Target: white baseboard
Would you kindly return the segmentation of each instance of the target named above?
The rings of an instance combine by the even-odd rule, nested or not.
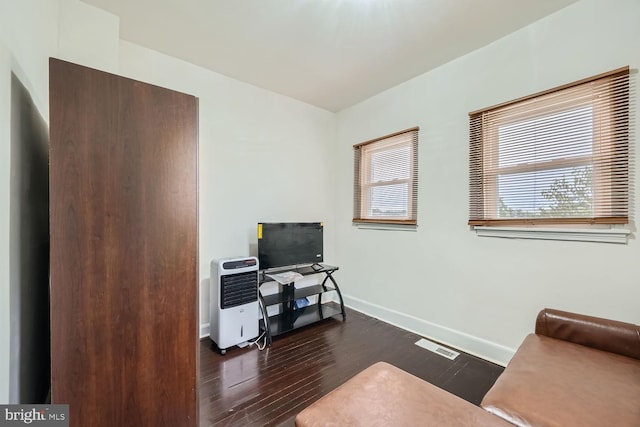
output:
[[[419,335],[436,341],[446,345],[500,365],[505,366],[514,354],[516,350],[489,341],[412,316],[382,307],[347,295],[343,295],[344,302],[347,307]],[[200,338],[205,338],[209,336],[210,323],[200,324]]]
[[[210,333],[210,324],[208,323],[204,324],[201,324],[200,327],[200,338],[204,338],[209,337]]]
[[[412,316],[382,307],[354,297],[343,295],[344,302],[347,307],[424,337],[428,338],[497,364],[503,366],[507,364],[516,350],[483,339]]]

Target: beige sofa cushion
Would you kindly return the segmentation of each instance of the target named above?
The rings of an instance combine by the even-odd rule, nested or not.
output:
[[[524,341],[503,373],[492,388],[485,396],[481,404],[484,409],[520,426],[552,426],[565,427],[570,426],[591,427],[614,426],[619,427],[640,426],[640,360],[544,336],[531,334]]]
[[[366,369],[301,412],[296,418],[296,426],[301,427],[336,426],[361,426],[365,427],[380,426],[386,427],[399,426],[436,426],[440,427],[453,426],[459,427],[470,426],[476,427],[491,426],[512,426],[478,407],[429,383],[391,365],[383,362],[379,362]]]

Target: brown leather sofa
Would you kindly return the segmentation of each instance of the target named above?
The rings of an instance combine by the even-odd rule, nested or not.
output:
[[[535,333],[527,336],[500,377],[485,396],[479,407],[461,399],[387,363],[379,362],[369,367],[298,414],[295,422],[297,427],[336,426],[523,426],[640,427],[640,326],[616,321],[549,309],[544,309],[537,316]]]

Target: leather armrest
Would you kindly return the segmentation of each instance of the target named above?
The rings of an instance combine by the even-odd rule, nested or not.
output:
[[[623,322],[573,313],[551,309],[543,309],[538,315],[536,321],[536,334],[567,341],[601,350],[619,354],[640,360],[640,326]]]

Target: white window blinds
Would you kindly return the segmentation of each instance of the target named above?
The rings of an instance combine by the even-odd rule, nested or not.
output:
[[[417,224],[418,162],[418,127],[362,143],[354,146],[354,222],[392,223],[413,225]]]
[[[628,67],[617,70],[490,108],[470,113],[470,202],[469,225],[576,224],[602,223],[607,224],[627,223],[629,214],[629,177],[631,160],[629,151],[631,96]]]

